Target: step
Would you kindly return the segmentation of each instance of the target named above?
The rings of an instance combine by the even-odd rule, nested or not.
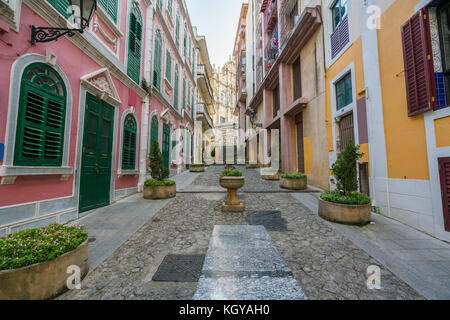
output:
[[[199,280],[196,292],[193,298],[195,300],[306,300],[306,297],[266,230],[263,226],[215,226],[210,241],[208,250],[205,259],[201,276]]]

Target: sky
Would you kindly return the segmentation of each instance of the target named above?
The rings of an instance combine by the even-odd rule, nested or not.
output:
[[[228,61],[232,54],[241,7],[244,0],[186,0],[187,5],[192,25],[197,27],[198,35],[204,35],[206,38],[210,59],[212,65],[221,66]]]

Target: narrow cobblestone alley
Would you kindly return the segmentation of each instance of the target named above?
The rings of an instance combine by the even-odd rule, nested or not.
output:
[[[277,182],[262,181],[257,170],[241,168],[246,178],[246,187],[239,196],[246,206],[245,213],[222,213],[220,209],[225,193],[213,192],[220,190],[218,176],[223,166],[208,167],[206,172],[199,175],[194,182],[172,200],[107,259],[94,270],[90,272],[82,284],[82,289],[66,293],[59,299],[192,299],[198,283],[154,282],[152,277],[167,254],[206,254],[211,233],[215,225],[248,225],[248,213],[257,210],[279,210],[287,223],[287,231],[269,231],[270,236],[308,298],[313,299],[422,299],[420,295],[382,266],[382,290],[368,290],[366,284],[366,271],[368,266],[379,263],[314,214],[288,193],[280,192]],[[247,193],[246,190],[258,190],[259,193]],[[204,194],[199,190],[210,191]]]

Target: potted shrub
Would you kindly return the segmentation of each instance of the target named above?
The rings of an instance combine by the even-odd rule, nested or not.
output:
[[[371,200],[369,196],[357,192],[358,188],[357,171],[357,161],[364,155],[359,152],[359,146],[350,143],[338,157],[337,161],[332,167],[333,172],[336,180],[336,190],[326,191],[321,194],[319,201],[319,215],[326,220],[345,224],[360,225],[365,225],[371,221]]]
[[[79,267],[81,279],[85,277],[89,270],[88,232],[82,227],[53,224],[46,227],[25,230],[10,234],[0,240],[0,300],[40,300],[53,298],[68,290],[68,278],[73,270],[68,267],[73,266]]]
[[[153,142],[151,152],[149,157],[152,180],[147,180],[144,184],[143,195],[144,199],[165,199],[172,198],[176,196],[176,185],[175,181],[166,179],[169,177],[169,170],[163,166],[163,157],[160,150],[158,142]]]
[[[194,172],[198,173],[201,172],[205,172],[205,165],[203,164],[191,164],[190,167],[190,172]]]
[[[306,190],[307,188],[307,177],[305,174],[299,173],[287,173],[281,175],[280,187],[285,189],[296,190]]]
[[[224,170],[220,176],[220,184],[223,188],[227,189],[228,196],[225,202],[222,206],[222,211],[229,212],[241,212],[245,210],[244,206],[239,200],[237,195],[237,191],[244,186],[245,181],[245,177],[242,176],[242,172],[239,170]]]

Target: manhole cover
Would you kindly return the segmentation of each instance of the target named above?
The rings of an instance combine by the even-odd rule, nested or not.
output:
[[[176,255],[172,254],[166,256],[155,274],[152,279],[154,281],[177,282],[198,282],[200,277],[203,266],[205,255]]]
[[[249,213],[249,225],[262,225],[269,231],[287,231],[287,222],[281,215],[281,211],[254,211]]]

